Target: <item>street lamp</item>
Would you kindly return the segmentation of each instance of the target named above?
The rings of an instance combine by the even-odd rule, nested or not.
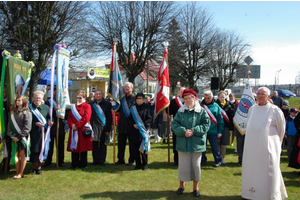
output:
[[[275,74],[275,81],[274,90],[276,90],[276,79],[279,86],[279,72],[282,70],[280,69],[276,71]],[[277,77],[277,72],[278,74],[278,80]]]

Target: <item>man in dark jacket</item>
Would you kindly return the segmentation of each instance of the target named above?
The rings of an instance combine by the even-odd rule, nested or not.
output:
[[[140,152],[139,148],[143,139],[141,134],[136,123],[134,123],[132,127],[132,132],[130,133],[129,140],[129,144],[131,149],[133,149],[134,153],[134,159],[136,163],[135,171],[136,170],[140,169],[147,170],[148,168],[148,157],[146,153],[144,152]],[[143,124],[147,130],[149,129],[152,118],[150,112],[150,106],[146,105],[144,101],[145,97],[143,93],[137,93],[136,98],[136,109],[141,119]]]
[[[120,112],[120,119],[118,125],[118,153],[117,158],[118,156],[118,161],[115,163],[116,165],[121,164],[125,164],[125,151],[127,139],[127,137],[130,141],[129,137],[131,130],[132,132],[132,127],[134,123],[134,119],[130,116],[130,112],[125,114],[124,110],[127,110],[124,108],[128,108],[128,111],[131,106],[135,105],[135,96],[133,93],[133,85],[131,82],[127,82],[124,86],[125,97],[124,97],[126,101],[126,105],[121,104],[121,105],[118,111]],[[129,155],[128,164],[126,165],[132,166],[134,161],[134,154],[131,148],[129,146]]]
[[[169,109],[169,113],[173,118],[171,119],[175,118],[175,116],[178,110],[184,103],[184,101],[182,97],[182,94],[185,89],[184,87],[181,87],[179,90],[176,98],[171,100],[170,102]],[[174,165],[177,166],[178,164],[178,151],[176,149],[176,136],[172,129],[173,148],[174,158]]]
[[[108,137],[110,132],[112,123],[111,104],[103,98],[104,96],[103,92],[101,89],[97,89],[94,96],[94,100],[89,103],[90,104],[92,109],[92,113],[90,121],[90,123],[94,132],[93,143],[93,149],[92,153],[93,157],[93,163],[91,164],[95,165],[99,164],[103,166],[105,165],[107,150],[106,137]]]
[[[277,91],[273,91],[271,99],[272,99],[273,103],[279,107],[280,108],[282,108],[283,100],[282,98],[278,96],[278,92]]]

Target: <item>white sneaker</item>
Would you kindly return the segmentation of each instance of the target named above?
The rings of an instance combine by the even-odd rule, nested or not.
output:
[[[222,164],[225,164],[226,163],[225,159],[222,159]]]
[[[157,141],[158,144],[160,142],[162,138],[158,136]]]

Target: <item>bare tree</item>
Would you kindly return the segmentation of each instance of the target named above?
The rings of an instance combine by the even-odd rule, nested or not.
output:
[[[6,37],[5,46],[1,45],[5,48],[24,50],[24,61],[32,61],[36,64],[33,70],[32,77],[39,77],[41,71],[45,69],[47,63],[52,56],[55,43],[61,43],[64,39],[67,45],[73,45],[77,47],[74,52],[75,57],[80,50],[80,41],[84,39],[84,31],[89,32],[84,28],[84,23],[86,16],[84,12],[86,7],[87,3],[83,2],[67,2],[47,1],[17,2],[4,2],[0,2],[0,14],[2,21],[1,28]],[[38,79],[31,79],[30,86],[30,95],[36,86]]]
[[[245,42],[243,38],[236,33],[236,31],[219,31],[216,35],[212,48],[210,52],[211,52],[208,58],[207,62],[209,66],[208,69],[207,77],[219,77],[219,90],[223,90],[229,86],[231,86],[238,81],[235,77],[236,69],[238,65],[241,65],[244,59],[249,53],[249,49],[250,45]]]
[[[142,72],[145,68],[145,61],[157,57],[157,54],[163,55],[163,50],[161,45],[163,41],[167,26],[170,21],[173,2],[161,1],[115,1],[113,2],[99,2],[97,7],[92,12],[91,26],[94,33],[94,39],[93,43],[97,46],[97,52],[109,54],[111,52],[112,42],[114,37],[118,38],[118,43],[117,50],[119,58],[119,63],[126,69],[128,78],[130,82],[133,82],[136,76]]]
[[[180,81],[182,85],[187,85],[188,81],[183,76],[181,72],[181,70],[185,68],[184,59],[185,61],[185,56],[184,39],[178,23],[175,18],[173,19],[170,24],[168,28],[167,40],[170,42],[170,45],[168,53],[169,75],[170,86],[172,94],[176,96],[176,92],[175,89],[177,85],[177,82]]]
[[[214,26],[212,22],[212,17],[206,10],[201,7],[197,6],[196,1],[191,3],[187,3],[181,10],[177,18],[180,26],[181,31],[183,35],[184,43],[185,57],[183,61],[185,65],[180,69],[181,73],[182,81],[186,81],[186,87],[192,88],[196,91],[198,91],[196,84],[197,80],[203,77],[203,72],[207,66],[205,58],[209,55],[214,39],[215,35],[215,31]]]

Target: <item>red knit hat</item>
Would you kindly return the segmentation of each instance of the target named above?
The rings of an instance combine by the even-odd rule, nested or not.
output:
[[[182,97],[192,94],[192,96],[193,94],[196,98],[197,94],[193,89],[185,89],[183,92]]]

